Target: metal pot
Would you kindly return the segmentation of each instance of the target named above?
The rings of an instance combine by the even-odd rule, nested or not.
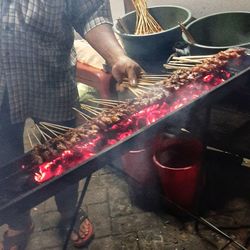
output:
[[[175,43],[181,39],[181,32],[177,22],[181,22],[187,24],[191,19],[191,12],[185,8],[177,6],[157,6],[148,8],[150,13],[157,21],[162,27],[164,31],[157,33],[146,35],[134,35],[135,26],[136,20],[136,16],[135,11],[129,13],[122,17],[121,19],[127,28],[129,32],[127,33],[123,32],[119,26],[118,22],[116,20],[113,27],[115,32],[118,36],[127,54],[132,58],[138,61],[149,61],[156,60],[165,59],[173,52],[172,50]]]
[[[250,48],[250,12],[245,12],[239,11],[237,12],[228,12],[218,13],[210,15],[197,19],[186,26],[187,29],[194,39],[196,43],[191,44],[188,40],[184,33],[181,37],[189,44],[190,50],[190,54],[213,54],[231,47],[243,47]]]

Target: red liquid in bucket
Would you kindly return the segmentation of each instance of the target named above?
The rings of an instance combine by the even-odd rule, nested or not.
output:
[[[154,165],[156,166],[161,182],[162,187],[164,192],[168,199],[190,210],[193,207],[196,196],[197,189],[199,180],[201,159],[202,148],[202,144],[198,141],[193,139],[178,139],[168,139],[161,148],[159,148],[153,157]]]

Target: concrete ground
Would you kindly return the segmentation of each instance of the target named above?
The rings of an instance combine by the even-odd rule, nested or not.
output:
[[[130,188],[123,178],[113,172],[108,168],[104,168],[93,175],[87,194],[84,200],[83,207],[88,214],[94,225],[95,231],[95,237],[87,249],[96,250],[136,250],[155,249],[170,250],[185,249],[189,250],[214,249],[199,237],[185,230],[183,224],[179,222],[177,218],[171,215],[163,208],[157,212],[152,211],[148,211],[137,206],[131,200]],[[32,211],[33,217],[36,227],[28,246],[27,250],[57,250],[62,249],[63,239],[59,237],[57,224],[59,220],[59,216],[53,198],[52,198],[36,207]],[[68,249],[76,249],[70,245]]]
[[[87,213],[94,226],[95,234],[95,238],[88,246],[82,249],[95,250],[210,250],[221,249],[228,243],[227,239],[199,224],[198,225],[198,232],[195,228],[195,221],[187,217],[183,217],[181,213],[178,216],[152,195],[143,193],[139,191],[138,186],[134,186],[135,183],[128,179],[120,172],[108,166],[107,166],[93,174],[88,190],[83,202],[82,207]],[[250,191],[249,187],[250,170],[243,168],[230,168],[226,159],[222,166],[227,168],[227,172],[222,171],[218,171],[219,167],[217,155],[213,162],[207,164],[212,170],[207,176],[207,190],[201,195],[208,197],[211,208],[206,207],[204,216],[209,221],[218,226],[225,232],[239,242],[245,245],[249,243],[250,235],[250,203],[246,198]],[[64,239],[60,237],[58,224],[60,217],[53,198],[50,199],[37,206],[32,209],[32,215],[35,226],[35,230],[30,239],[27,250],[62,250]],[[228,194],[235,193],[236,187],[239,188],[238,194],[233,198],[227,199]],[[227,250],[238,250],[232,244],[225,248]],[[81,181],[79,191],[80,192],[83,186],[83,181]],[[70,244],[67,249],[76,249]],[[1,235],[5,229],[4,225],[0,231]]]
[[[127,250],[162,249],[187,249],[192,250],[199,249],[214,249],[199,237],[191,233],[184,229],[184,225],[175,217],[169,214],[165,208],[155,211],[148,211],[135,205],[131,198],[131,191],[129,186],[119,174],[117,175],[107,167],[97,172],[93,176],[82,206],[88,214],[94,225],[95,231],[95,238],[88,247],[83,249],[100,250],[115,250],[122,249]],[[49,200],[32,209],[32,213],[35,226],[35,230],[31,237],[27,250],[57,250],[62,249],[63,240],[59,235],[58,230],[59,214],[56,209],[54,199],[50,198]],[[67,249],[75,249],[72,245]],[[3,232],[4,228],[3,226],[0,231]]]

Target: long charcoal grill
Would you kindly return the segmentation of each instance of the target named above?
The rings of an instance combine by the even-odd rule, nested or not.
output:
[[[214,103],[227,96],[240,86],[243,86],[249,83],[250,79],[250,56],[247,56],[245,62],[237,69],[231,69],[228,71],[234,71],[236,74],[210,91],[202,95],[190,103],[158,120],[154,123],[139,130],[130,136],[103,150],[83,163],[78,165],[59,176],[53,178],[42,184],[38,184],[31,180],[32,176],[23,170],[22,172],[21,166],[30,161],[31,157],[30,153],[25,154],[24,156],[11,162],[0,169],[0,225],[3,224],[7,217],[11,217],[14,213],[24,211],[33,207],[55,194],[57,192],[85,177],[89,176],[94,172],[103,167],[107,161],[107,159],[112,159],[114,155],[120,155],[130,149],[136,142],[138,138],[150,139],[155,135],[166,129],[167,122],[174,118],[174,116],[194,107],[204,106],[209,107],[209,105]]]

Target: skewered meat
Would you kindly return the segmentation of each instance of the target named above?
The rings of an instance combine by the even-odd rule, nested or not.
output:
[[[178,89],[182,86],[190,83],[201,78],[205,75],[210,73],[211,72],[215,72],[220,70],[221,68],[226,66],[230,61],[230,60],[238,58],[245,55],[246,50],[244,48],[240,48],[238,49],[229,49],[225,51],[222,51],[217,54],[216,54],[210,58],[205,59],[201,64],[196,65],[190,69],[180,69],[175,71],[170,75],[166,77],[167,78],[162,81],[163,86],[170,91],[174,91]]]
[[[106,133],[110,133],[112,132],[110,128],[115,125],[119,129],[121,122],[127,121],[130,127],[129,117],[141,110],[153,104],[159,104],[171,102],[174,91],[182,87],[182,86],[198,80],[210,72],[221,72],[221,70],[231,59],[238,58],[245,55],[245,49],[229,49],[231,50],[223,51],[210,58],[206,59],[201,63],[190,69],[182,69],[174,71],[171,75],[167,76],[163,81],[159,82],[153,91],[135,99],[123,103],[119,103],[113,107],[100,113],[97,117],[90,120],[83,125],[77,128],[71,129],[62,136],[59,136],[50,140],[43,144],[35,146],[32,152],[33,160],[33,164],[38,165],[46,161],[50,161],[56,157],[61,153],[73,148],[76,145],[80,143],[81,145],[86,144],[96,139],[101,135],[105,136]]]

